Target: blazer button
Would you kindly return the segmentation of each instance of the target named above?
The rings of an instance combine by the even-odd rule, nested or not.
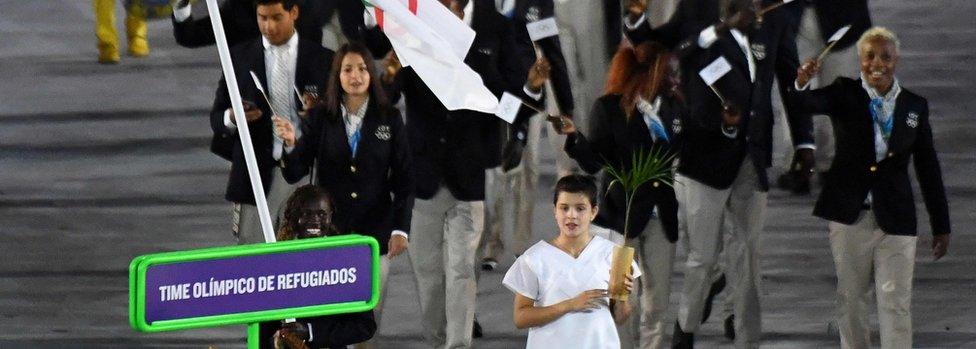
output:
[[[873,165],[871,166],[870,166],[869,170],[872,172],[876,172],[877,170],[877,166]]]
[[[440,137],[439,142],[443,144],[446,143],[446,139],[445,138],[441,138]]]
[[[354,166],[350,166],[350,169],[351,173],[355,173],[357,172],[357,168],[353,165]]]
[[[351,198],[356,199],[358,196],[359,195],[355,192],[353,192],[350,194]]]
[[[892,152],[888,152],[887,156],[889,157],[893,157],[894,155],[894,153]]]
[[[658,181],[654,181],[652,184],[652,186],[656,188],[660,186],[660,183]]]

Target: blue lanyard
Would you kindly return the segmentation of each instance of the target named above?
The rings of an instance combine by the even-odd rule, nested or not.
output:
[[[352,155],[353,156],[355,156],[357,151],[358,145],[358,143],[361,137],[361,126],[349,139],[349,145],[351,149]]]
[[[652,118],[651,119],[651,126],[653,134],[656,135],[656,139],[661,139],[668,143],[670,142],[667,133],[660,122]]]
[[[878,125],[881,130],[883,138],[886,142],[890,137],[893,126],[893,116],[886,115],[884,116],[888,116],[885,120],[881,120],[882,113],[884,113],[883,106],[883,100],[880,98],[873,98],[870,102],[870,109],[874,122]]]

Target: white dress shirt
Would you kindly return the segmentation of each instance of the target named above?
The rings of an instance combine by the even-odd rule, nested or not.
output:
[[[266,79],[264,89],[270,100],[271,86],[270,82],[274,80],[273,72],[273,68],[279,56],[285,60],[285,74],[290,82],[289,86],[294,86],[294,80],[297,63],[298,45],[299,40],[297,30],[287,42],[279,46],[272,45],[266,38],[262,36],[262,43],[264,47],[264,54],[266,74]],[[285,118],[291,122],[297,139],[301,134],[296,111],[294,98],[289,98],[287,103],[290,107],[285,110],[275,110],[281,117]],[[282,140],[275,135],[273,150],[273,156],[275,160],[280,160],[282,152],[290,153],[294,147],[284,146]],[[237,126],[232,121],[230,116],[231,108],[224,113],[224,123],[227,128],[232,131],[236,130]],[[283,50],[277,55],[275,50]]]

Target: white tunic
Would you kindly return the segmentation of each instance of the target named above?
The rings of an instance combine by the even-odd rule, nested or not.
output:
[[[574,297],[589,289],[608,289],[614,243],[595,235],[576,259],[544,240],[535,244],[519,257],[507,272],[502,283],[512,291],[534,300],[535,305],[540,307],[549,306]],[[568,313],[546,325],[530,328],[526,348],[608,348],[619,349],[620,345],[615,325],[608,307],[603,306],[590,312],[576,312]],[[641,275],[636,262],[632,266],[635,278]]]

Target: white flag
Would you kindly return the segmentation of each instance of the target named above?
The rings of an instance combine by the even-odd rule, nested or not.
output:
[[[548,18],[532,22],[527,24],[526,27],[531,40],[536,41],[549,37],[558,35],[559,34],[557,22],[554,17]]]
[[[843,38],[846,33],[848,32],[851,27],[851,25],[846,25],[835,32],[827,41],[827,43],[830,43],[835,42]]]
[[[484,84],[480,76],[463,61],[474,39],[474,32],[437,0],[370,0],[370,5],[374,5],[373,13],[403,65],[412,67],[417,74],[440,101],[449,110],[465,109],[494,114],[499,100]]]
[[[731,66],[724,56],[721,56],[699,72],[700,77],[705,81],[707,85],[712,85],[723,76],[731,70]]]
[[[504,92],[501,98],[497,108],[494,114],[510,124],[513,123],[521,106],[522,102],[520,98],[508,92]]]

